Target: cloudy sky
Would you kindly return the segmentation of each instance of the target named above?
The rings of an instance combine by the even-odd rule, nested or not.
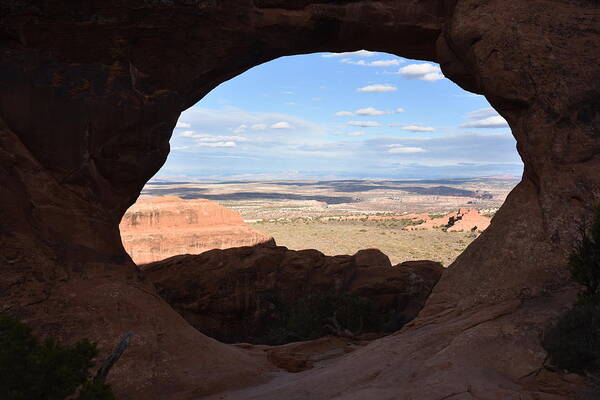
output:
[[[216,88],[196,105],[182,113],[171,140],[171,155],[156,177],[165,179],[172,178],[235,179],[384,178],[418,179],[485,176],[504,174],[521,175],[522,164],[515,148],[516,143],[505,120],[494,111],[484,98],[464,91],[444,77],[436,64],[404,59],[383,53],[361,51],[350,53],[321,53],[281,58],[256,67]]]

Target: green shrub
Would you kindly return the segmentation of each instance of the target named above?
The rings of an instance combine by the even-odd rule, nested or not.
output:
[[[600,300],[600,206],[596,211],[594,220],[588,234],[583,228],[582,236],[575,246],[574,250],[570,256],[568,264],[572,277],[575,281],[581,284],[584,288],[579,297],[579,303],[585,303],[592,302],[597,304]]]
[[[114,400],[115,398],[109,385],[104,383],[98,380],[90,379],[83,385],[79,395],[78,400]]]
[[[568,259],[568,267],[571,273],[572,279],[583,286],[575,306],[560,318],[556,325],[550,328],[543,337],[542,344],[548,353],[551,364],[565,370],[578,373],[591,372],[600,370],[600,227],[600,207],[598,207],[590,230],[583,228],[580,240],[576,244]]]
[[[109,386],[92,382],[88,378],[88,370],[93,365],[92,360],[97,354],[96,345],[86,340],[81,341],[71,346],[64,346],[50,338],[40,342],[33,336],[29,327],[13,318],[0,315],[0,398],[8,400],[61,400],[74,393],[78,387],[87,382],[88,390],[87,397],[81,397],[87,400],[108,400],[114,398]]]
[[[596,304],[578,304],[561,318],[555,326],[546,333],[543,341],[543,345],[549,354],[551,363],[559,368],[578,373],[600,369],[600,306]]]
[[[351,334],[356,334],[366,331],[381,331],[384,324],[376,311],[372,302],[367,299],[357,296],[328,294],[330,295],[312,295],[300,298],[291,304],[285,305],[278,301],[273,301],[277,308],[276,317],[266,322],[268,327],[266,334],[255,339],[254,343],[260,344],[279,345],[295,341],[311,340],[328,335],[335,335],[342,331]]]

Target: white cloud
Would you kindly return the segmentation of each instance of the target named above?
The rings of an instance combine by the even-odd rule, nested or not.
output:
[[[404,60],[398,59],[390,59],[388,60],[377,60],[370,63],[369,66],[386,67],[399,65],[405,62]]]
[[[217,142],[230,141],[245,142],[249,140],[245,137],[237,136],[225,136],[219,135],[215,136],[204,134],[199,134],[194,137],[198,143],[203,142]]]
[[[373,52],[365,50],[361,50],[352,52],[332,53],[328,53],[321,56],[324,58],[345,57],[350,57],[354,56],[361,57],[371,57],[377,54],[375,53],[377,52]]]
[[[401,113],[405,112],[405,109],[401,108],[397,108],[396,111],[396,113]]]
[[[202,132],[220,134],[234,134],[233,130],[247,128],[243,136],[267,138],[278,138],[277,132],[283,133],[288,131],[285,129],[270,128],[271,126],[280,122],[285,122],[290,125],[290,130],[306,133],[312,136],[326,135],[327,131],[323,124],[317,124],[290,114],[278,113],[251,112],[234,107],[226,106],[220,109],[212,109],[194,106],[182,113],[182,120],[188,121],[194,127],[196,132]],[[269,130],[268,136],[255,136],[258,134],[265,134]]]
[[[232,131],[237,134],[241,134],[245,132],[248,127],[244,124],[241,125],[237,127],[237,128]]]
[[[346,124],[353,126],[366,127],[377,127],[381,126],[381,124],[377,122],[373,121],[350,121]]]
[[[399,69],[398,73],[402,75],[404,78],[411,79],[415,79],[429,81],[433,81],[440,80],[445,78],[441,71],[439,66],[426,63],[420,64],[411,64]]]
[[[414,136],[398,137],[377,137],[364,140],[364,148],[361,154],[367,160],[369,151],[372,151],[371,155],[383,161],[382,155],[387,154],[391,156],[390,150],[396,148],[402,148],[402,150],[394,150],[393,153],[401,153],[404,158],[416,160],[420,163],[432,166],[455,165],[462,163],[491,164],[520,164],[520,159],[515,150],[515,141],[511,134],[506,132],[495,134],[481,134],[467,133],[452,135],[437,135],[428,137],[420,134],[414,134]],[[403,148],[414,148],[407,150]],[[415,149],[425,150],[420,151]]]
[[[356,114],[359,115],[364,115],[375,116],[382,115],[386,114],[386,112],[381,110],[378,110],[372,107],[367,107],[369,108],[365,108],[357,110],[356,109]]]
[[[360,60],[356,61],[349,58],[345,58],[339,61],[348,64],[363,66],[378,67],[386,67],[397,66],[405,62],[404,60],[396,59],[381,60],[369,61]]]
[[[282,121],[280,121],[275,123],[270,126],[273,129],[292,129],[292,127],[288,122]]]
[[[491,107],[477,110],[467,113],[467,118],[472,120],[477,119],[481,119],[485,118],[499,115],[496,110]]]
[[[414,132],[433,132],[435,129],[432,127],[428,127],[417,125],[406,125],[395,123],[389,124],[390,127],[399,127],[403,130]]]
[[[405,130],[415,132],[431,132],[435,130],[433,127],[427,127],[415,125],[410,125],[406,126],[403,126],[402,129]]]
[[[489,117],[482,119],[462,124],[460,126],[464,128],[508,128],[509,126],[506,120],[502,117],[498,115],[498,116]]]
[[[411,147],[405,146],[398,144],[391,144],[386,147],[389,147],[388,153],[397,154],[401,154],[420,153],[425,152],[427,151],[422,148],[418,147]]]
[[[181,137],[194,139],[197,143],[206,142],[236,141],[239,142],[246,142],[250,139],[242,136],[235,136],[213,135],[201,133],[195,133],[195,131],[185,131],[179,135]]]
[[[353,112],[347,111],[340,111],[334,114],[336,116],[353,116],[354,114]]]
[[[335,135],[339,135],[352,136],[356,137],[358,136],[362,136],[366,134],[366,132],[362,131],[356,131],[352,132],[337,132],[333,134]]]
[[[468,121],[460,125],[460,127],[465,128],[481,128],[486,129],[505,128],[509,128],[508,122],[502,117],[492,108],[485,108],[468,113],[467,116]]]
[[[176,126],[176,128],[190,128],[191,126],[191,124],[185,122],[177,121]]]
[[[256,123],[258,124],[253,124],[251,127],[252,130],[265,130],[268,126],[266,124],[260,123]]]
[[[181,120],[186,121],[193,126],[195,130],[177,130],[170,143],[172,147],[190,146],[189,148],[175,153],[183,155],[177,162],[187,167],[200,169],[199,165],[203,166],[202,171],[219,170],[215,165],[198,160],[199,164],[190,165],[189,157],[196,155],[206,156],[221,155],[236,150],[236,155],[248,157],[266,153],[275,158],[279,157],[285,160],[295,157],[299,147],[304,144],[322,142],[328,136],[330,130],[325,124],[313,122],[290,114],[278,113],[253,112],[229,106],[225,106],[219,109],[213,109],[194,106],[183,112]],[[277,125],[280,129],[270,127],[283,121],[291,128],[281,129],[286,125]],[[327,150],[326,156],[333,154],[332,150]],[[189,131],[184,136],[180,136],[184,131]],[[230,164],[219,168],[230,168]],[[239,134],[233,133],[240,127]],[[241,133],[244,125],[247,131]]]
[[[394,124],[389,124],[389,126],[397,127],[403,130],[403,131],[418,132],[431,132],[435,131],[435,129],[429,126],[414,125]]]
[[[206,147],[220,148],[218,147],[236,147],[236,143],[233,141],[227,141],[225,142],[205,142],[196,144],[199,146]]]
[[[387,92],[396,91],[397,89],[395,86],[387,84],[372,84],[374,85],[370,85],[357,89],[357,91],[362,92]]]
[[[418,178],[449,176],[475,176],[479,174],[497,174],[522,168],[515,147],[515,141],[508,129],[499,129],[494,132],[474,133],[482,130],[464,129],[459,136],[437,135],[433,133],[406,132],[396,128],[381,129],[388,125],[388,121],[379,120],[387,116],[371,117],[348,116],[324,123],[311,122],[290,114],[253,112],[228,106],[218,109],[211,109],[195,106],[183,112],[181,120],[189,123],[193,128],[177,130],[171,141],[173,151],[164,173],[177,174],[184,170],[192,175],[222,177],[232,174],[259,174],[269,170],[298,171],[297,177],[318,176],[370,176]],[[377,121],[383,125],[379,128],[362,127],[347,125],[347,121]],[[270,129],[271,124],[284,121],[292,125],[293,129]],[[428,121],[411,120],[405,121],[398,117],[395,122],[418,126],[420,121],[427,127]],[[244,124],[248,127],[245,133],[237,135],[232,131]],[[265,124],[266,130],[253,130],[249,128],[254,124]],[[385,107],[368,101],[358,108],[371,107]],[[486,118],[491,116],[488,111],[474,115]],[[396,111],[397,107],[390,106],[388,112],[390,116]],[[181,137],[183,131],[194,131],[187,133],[192,137]],[[227,161],[216,163],[218,156]],[[464,120],[457,123],[470,122],[465,114]],[[247,158],[255,159],[250,167]],[[345,109],[354,113],[357,107]],[[411,107],[405,114],[413,112]]]

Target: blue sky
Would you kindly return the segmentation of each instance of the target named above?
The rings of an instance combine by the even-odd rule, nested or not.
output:
[[[504,174],[521,175],[522,163],[515,149],[516,143],[505,120],[494,111],[484,97],[464,91],[444,77],[436,64],[400,58],[389,54],[363,51],[348,53],[319,53],[281,58],[256,67],[217,87],[196,105],[182,113],[171,140],[171,154],[157,178],[240,179],[303,179],[386,178],[419,179],[486,176]]]

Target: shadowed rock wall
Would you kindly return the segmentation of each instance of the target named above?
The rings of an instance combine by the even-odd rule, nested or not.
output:
[[[228,343],[265,343],[298,341],[307,337],[336,333],[318,324],[331,325],[331,321],[311,321],[310,313],[328,305],[326,297],[342,300],[347,296],[347,302],[338,304],[344,313],[361,313],[361,305],[349,301],[361,301],[365,311],[359,318],[364,318],[362,327],[353,327],[355,336],[365,333],[390,333],[415,318],[445,270],[440,263],[429,261],[410,261],[392,266],[388,257],[377,249],[360,250],[354,255],[327,256],[314,249],[296,251],[280,246],[267,246],[263,245],[211,250],[198,255],[181,255],[144,265],[144,273],[155,285],[160,296],[193,326],[206,335]],[[289,311],[296,312],[295,318],[304,318],[303,322],[314,324],[308,329],[316,329],[305,336],[293,336],[299,332],[287,329],[284,318],[290,318]],[[308,301],[312,296],[315,306],[310,308]]]
[[[434,399],[441,398],[572,398],[572,388],[548,383],[540,370],[546,357],[538,342],[544,326],[572,302],[573,291],[563,264],[574,235],[574,226],[600,199],[600,72],[598,68],[600,13],[595,0],[393,0],[371,1],[195,0],[0,1],[0,310],[21,316],[40,332],[73,341],[84,336],[98,341],[103,352],[125,331],[136,331],[131,347],[109,376],[120,396],[197,397],[234,386],[260,382],[268,366],[229,346],[212,341],[192,328],[155,294],[153,287],[139,278],[119,239],[118,222],[146,182],[163,164],[170,148],[168,141],[179,114],[220,83],[256,65],[284,55],[323,51],[348,51],[362,48],[440,62],[445,75],[467,90],[483,94],[512,127],[525,168],[523,181],[515,188],[487,230],[454,263],[433,292],[421,315],[404,331],[358,351],[323,370],[313,371],[275,390],[266,388],[261,399],[388,398]]]

